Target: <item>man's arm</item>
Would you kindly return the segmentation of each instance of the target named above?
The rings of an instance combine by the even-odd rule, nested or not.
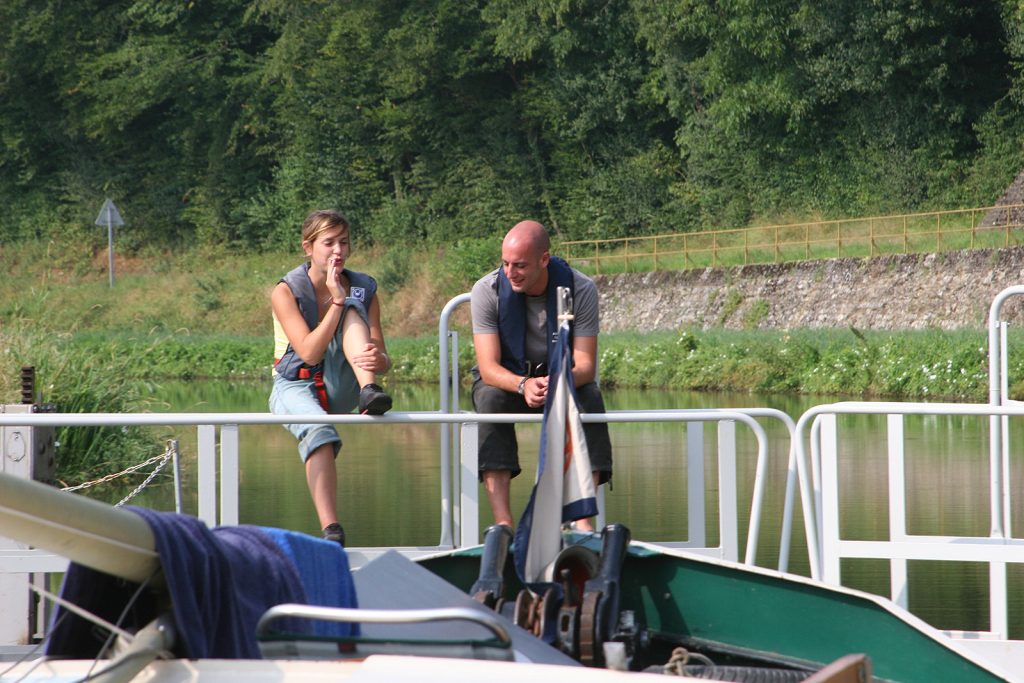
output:
[[[476,333],[474,337],[474,347],[477,359],[477,365],[483,382],[491,386],[516,394],[524,377],[516,374],[501,365],[500,361],[501,355],[499,334]],[[543,405],[546,398],[548,377],[530,377],[523,384],[523,396],[528,407],[537,408]]]
[[[478,368],[481,378],[486,384],[511,392],[517,392],[522,376],[517,375],[500,364],[501,355],[499,334],[478,333],[473,335],[473,342]]]
[[[596,335],[587,337],[573,336],[573,378],[576,386],[581,386],[593,382],[596,377],[598,343]]]

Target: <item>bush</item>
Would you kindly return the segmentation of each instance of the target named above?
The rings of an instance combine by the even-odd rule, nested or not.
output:
[[[137,349],[112,342],[103,347],[73,344],[69,337],[34,333],[17,324],[0,332],[3,353],[0,369],[6,381],[2,385],[5,395],[12,398],[12,383],[7,379],[19,376],[21,366],[34,366],[43,403],[53,403],[59,412],[80,413],[103,412],[143,412],[148,407],[139,381],[130,381],[129,367]],[[62,481],[79,482],[118,472],[159,452],[158,439],[152,430],[135,427],[58,427],[55,436],[56,446],[57,478]]]

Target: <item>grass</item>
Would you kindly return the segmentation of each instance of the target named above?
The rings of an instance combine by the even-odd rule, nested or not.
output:
[[[0,403],[20,402],[20,367],[35,366],[43,399],[68,412],[137,412],[149,409],[140,388],[165,379],[266,377],[273,357],[268,293],[279,277],[301,259],[297,253],[243,254],[224,247],[176,254],[151,253],[118,259],[115,287],[109,287],[105,253],[90,254],[73,244],[61,246],[51,243],[0,247],[9,274],[0,287]],[[859,332],[854,330],[738,331],[693,329],[647,334],[602,334],[600,365],[603,384],[612,387],[820,394],[895,399],[940,399],[981,402],[987,398],[987,340],[984,331]],[[454,295],[468,290],[475,275],[491,267],[492,245],[481,241],[455,245],[435,258],[413,258],[408,251],[385,254],[356,251],[350,266],[375,272],[380,263],[384,325],[394,366],[384,383],[438,381],[437,318],[442,305]],[[60,432],[59,476],[69,481],[88,479],[93,473],[115,471],[158,450],[154,436],[145,430],[104,429],[78,436]],[[452,318],[461,338],[460,367],[469,368],[473,362],[467,306]],[[1013,352],[1015,331],[1011,330],[1010,377],[1024,377],[1024,360]],[[743,325],[752,329],[767,309],[767,303],[747,314]],[[1011,398],[1024,396],[1024,384],[1010,387]]]
[[[72,245],[37,244],[0,247],[10,275],[0,286],[0,342],[0,400],[16,400],[20,365],[36,365],[43,382],[54,384],[53,372],[72,376],[67,359],[74,359],[82,381],[89,381],[98,359],[110,366],[110,378],[140,380],[261,377],[270,372],[272,351],[268,293],[278,277],[300,260],[297,253],[241,254],[224,247],[173,254],[151,253],[118,260],[115,287],[108,285],[105,253],[82,254]],[[983,332],[911,332],[793,331],[729,331],[713,329],[636,335],[602,335],[602,380],[610,385],[745,391],[777,391],[905,398],[985,399],[986,341]],[[387,382],[435,382],[438,376],[436,328],[439,309],[451,296],[468,290],[473,278],[444,271],[445,263],[457,263],[460,271],[484,272],[492,246],[481,241],[431,260],[356,250],[350,266],[374,272],[381,263],[382,281],[394,283],[392,290],[381,284],[384,324],[394,368]],[[473,364],[467,306],[461,308],[452,322],[462,338],[462,366]],[[758,313],[750,312],[743,324],[754,328]]]

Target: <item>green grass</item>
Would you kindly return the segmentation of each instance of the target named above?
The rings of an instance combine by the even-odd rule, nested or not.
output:
[[[35,366],[42,399],[67,412],[136,412],[148,410],[146,384],[166,379],[267,377],[273,357],[268,293],[278,277],[300,260],[296,253],[234,254],[225,248],[174,255],[145,254],[125,260],[114,287],[109,287],[105,259],[51,243],[0,247],[0,256],[10,265],[0,293],[0,403],[20,402],[20,367]],[[809,330],[783,331],[696,329],[644,334],[606,334],[601,336],[600,361],[602,382],[609,387],[835,395],[909,400],[936,399],[982,402],[987,398],[987,340],[984,331],[859,332],[851,330]],[[374,272],[380,260],[394,291],[382,286],[384,324],[394,368],[383,383],[435,383],[438,379],[437,318],[444,301],[470,287],[473,273],[485,271],[492,248],[482,241],[453,246],[447,259],[396,259],[394,255],[359,254],[351,265]],[[106,429],[59,432],[59,477],[71,483],[139,461],[159,449],[155,435],[145,430]],[[460,366],[466,370],[474,363],[467,311],[452,320],[461,337]],[[1024,361],[1011,342],[1010,377],[1024,377]],[[756,327],[759,308],[753,307],[743,321],[745,328]],[[1011,398],[1024,396],[1024,384],[1010,387]],[[459,274],[447,269],[458,262]]]

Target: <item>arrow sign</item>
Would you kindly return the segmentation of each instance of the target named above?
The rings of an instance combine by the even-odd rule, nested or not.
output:
[[[111,199],[107,197],[95,222],[96,225],[106,225],[108,230],[108,249],[109,271],[109,281],[110,287],[114,287],[114,263],[113,230],[114,226],[120,226],[125,224],[117,208]]]
[[[120,226],[125,224],[117,208],[111,199],[107,198],[101,209],[100,213],[95,222],[96,225],[115,225]]]

